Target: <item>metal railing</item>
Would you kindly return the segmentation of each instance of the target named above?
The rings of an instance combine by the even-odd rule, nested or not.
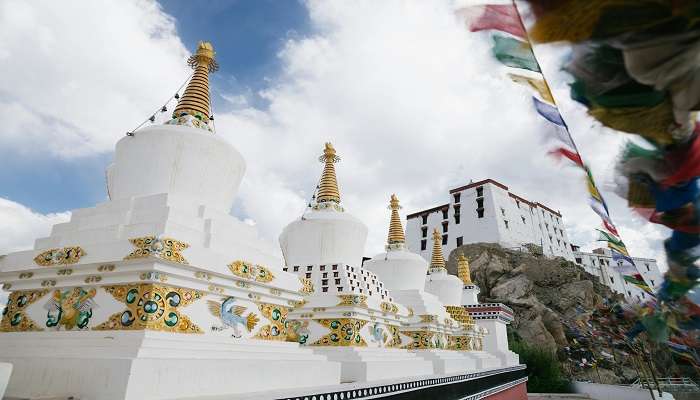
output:
[[[662,390],[672,392],[700,392],[700,385],[699,385],[691,379],[687,377],[677,378],[667,377],[665,378],[658,378],[657,381]],[[638,379],[631,385],[638,387],[653,387],[656,385],[652,379],[641,378],[643,379]]]

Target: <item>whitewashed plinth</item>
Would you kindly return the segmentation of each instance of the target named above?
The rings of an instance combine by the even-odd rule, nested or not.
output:
[[[2,399],[7,387],[13,368],[12,364],[8,363],[0,363],[0,399]]]
[[[50,396],[77,396],[93,400],[130,399],[167,399],[196,396],[208,396],[337,384],[340,379],[340,366],[294,343],[251,340],[233,341],[226,338],[205,335],[187,336],[160,332],[138,331],[134,332],[93,332],[11,333],[3,335],[0,351],[4,359],[14,364],[13,378],[7,390],[6,396],[25,398],[38,398]]]
[[[433,363],[435,374],[450,374],[472,372],[477,371],[477,360],[474,358],[467,355],[463,352],[450,350],[436,349],[426,349],[422,350],[413,350],[420,357]]]
[[[394,349],[363,347],[318,347],[313,349],[315,354],[326,356],[331,361],[338,361],[341,365],[341,382],[359,382],[434,374],[433,363],[425,360],[406,350],[400,349]]]
[[[483,351],[470,351],[463,353],[468,357],[473,359],[476,363],[476,368],[480,370],[498,368],[502,366],[501,360],[487,352]]]

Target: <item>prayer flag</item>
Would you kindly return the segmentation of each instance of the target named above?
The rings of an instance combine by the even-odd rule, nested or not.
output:
[[[495,58],[505,65],[510,67],[526,69],[531,71],[540,72],[539,66],[534,56],[531,46],[527,43],[510,37],[500,36],[493,36],[494,41],[494,45],[492,50]]]
[[[482,14],[469,24],[469,30],[473,32],[492,29],[506,32],[526,40],[527,35],[522,23],[518,12],[514,5],[508,4],[498,5],[487,5],[479,7],[483,9]]]
[[[603,225],[607,231],[618,237],[620,236],[615,226],[610,222],[606,220],[603,220]]]
[[[533,98],[533,102],[536,109],[539,114],[546,119],[551,122],[562,127],[567,127],[561,116],[557,108],[549,104],[543,102],[534,97]]]
[[[581,158],[578,153],[562,147],[556,149],[549,152],[549,153],[559,158],[564,157],[568,158],[570,160],[580,167],[584,166]]]
[[[541,79],[514,74],[509,73],[508,76],[512,81],[529,87],[533,89],[538,92],[541,98],[546,101],[553,104],[554,100],[550,90],[546,82],[542,79]]]
[[[601,230],[599,229],[595,229],[599,232],[599,236],[598,241],[603,241],[610,242],[622,245],[624,245],[622,241],[620,239],[609,233]]]

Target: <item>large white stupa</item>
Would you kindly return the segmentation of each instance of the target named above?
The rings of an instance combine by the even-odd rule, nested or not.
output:
[[[69,222],[54,225],[49,237],[37,239],[33,249],[0,256],[0,280],[11,295],[0,322],[0,393],[7,380],[7,371],[12,368],[6,395],[19,398],[140,399],[218,398],[275,399],[426,398],[487,398],[513,392],[509,398],[524,399],[525,368],[507,352],[505,337],[493,338],[461,312],[450,312],[445,306],[463,304],[451,290],[448,298],[425,284],[427,266],[390,236],[387,252],[362,265],[367,227],[342,207],[333,163],[339,159],[329,143],[321,157],[325,167],[314,205],[299,219],[289,224],[280,237],[284,263],[271,245],[260,238],[255,229],[229,214],[245,170],[244,156],[216,133],[210,123],[209,73],[217,69],[211,44],[202,43],[188,62],[195,71],[169,122],[137,130],[119,141],[107,177],[108,202],[73,211]]]

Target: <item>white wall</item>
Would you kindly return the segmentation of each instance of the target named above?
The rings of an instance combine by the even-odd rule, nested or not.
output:
[[[573,386],[575,393],[587,394],[592,400],[652,400],[649,390],[640,388],[616,385],[611,385],[583,382],[574,382]],[[675,398],[669,393],[663,392],[660,397],[658,391],[654,391],[654,400],[672,400]]]

